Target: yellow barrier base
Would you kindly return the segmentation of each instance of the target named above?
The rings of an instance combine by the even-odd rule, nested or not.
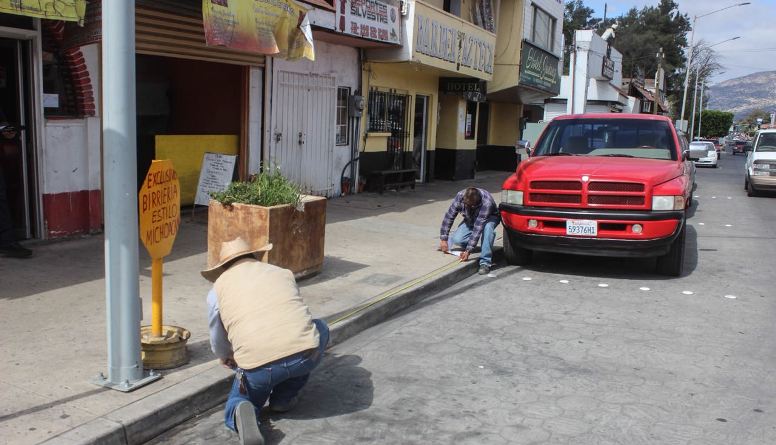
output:
[[[151,326],[141,326],[141,356],[143,363],[144,369],[169,369],[178,367],[188,363],[189,359],[186,347],[187,341],[190,337],[191,333],[186,329],[181,327],[164,325],[162,328],[162,335],[157,337],[152,335]]]

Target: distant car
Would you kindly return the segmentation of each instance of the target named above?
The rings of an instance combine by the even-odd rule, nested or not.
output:
[[[709,141],[695,141],[690,144],[690,150],[697,151],[703,150],[706,153],[693,162],[697,166],[709,166],[715,168],[718,166],[718,155],[714,143]]]
[[[745,153],[746,141],[740,140],[735,140],[731,146],[731,151],[734,156],[737,153]]]
[[[747,160],[745,165],[746,169],[745,186],[748,196],[756,196],[759,191],[769,190],[776,191],[776,129],[768,129],[758,131],[755,137],[755,142],[751,148],[747,148],[748,154]]]

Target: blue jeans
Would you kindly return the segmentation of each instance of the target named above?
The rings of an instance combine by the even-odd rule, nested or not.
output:
[[[481,237],[481,252],[478,264],[490,266],[492,263],[492,257],[493,245],[495,238],[495,230],[500,221],[497,219],[489,219],[484,226]],[[467,226],[463,221],[448,240],[449,246],[452,249],[455,244],[459,245],[465,248],[470,240],[472,233],[472,227]]]
[[[258,420],[260,411],[269,397],[271,404],[285,404],[295,397],[308,381],[311,371],[320,363],[329,340],[329,328],[323,320],[315,319],[313,321],[319,333],[320,341],[318,348],[314,353],[306,357],[304,353],[297,353],[263,366],[250,370],[244,370],[247,394],[241,394],[239,390],[239,382],[235,378],[225,406],[225,423],[228,428],[235,431],[235,411],[238,404],[243,401],[249,401],[253,404]]]

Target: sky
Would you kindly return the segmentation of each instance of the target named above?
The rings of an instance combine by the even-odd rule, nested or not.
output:
[[[714,44],[737,36],[741,38],[714,47],[723,66],[722,72],[715,75],[711,80],[715,83],[757,72],[776,70],[776,31],[776,0],[750,0],[750,5],[735,7],[697,19],[695,34],[695,41],[703,40],[708,44]],[[660,0],[582,0],[585,5],[595,10],[594,17],[603,17],[604,4],[608,4],[607,17],[616,17],[624,14],[633,7],[640,9],[645,6],[656,6]],[[691,21],[695,15],[702,15],[732,5],[747,1],[745,0],[675,0],[681,12],[689,15]]]

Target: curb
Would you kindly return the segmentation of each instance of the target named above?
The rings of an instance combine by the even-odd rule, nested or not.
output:
[[[233,378],[233,373],[215,364],[210,369],[142,399],[62,433],[41,443],[47,445],[141,445],[175,426],[207,411],[225,401]],[[440,291],[477,273],[478,264],[475,260],[454,267],[450,264],[410,282],[411,286],[403,285],[392,289],[351,310],[325,317],[326,321],[331,323],[329,347],[339,344],[365,330],[381,323]],[[501,256],[501,247],[494,247],[494,261]]]

